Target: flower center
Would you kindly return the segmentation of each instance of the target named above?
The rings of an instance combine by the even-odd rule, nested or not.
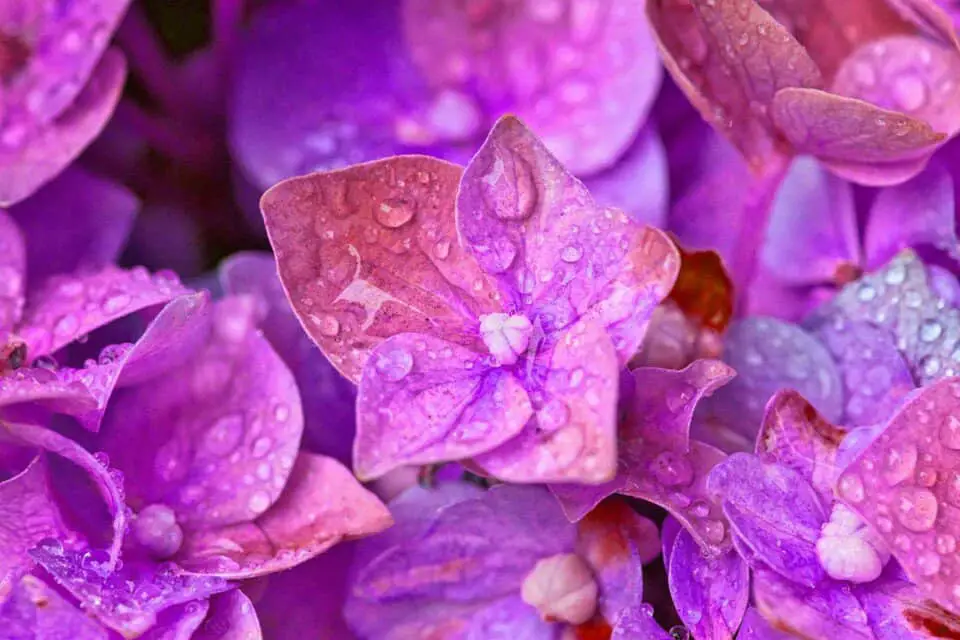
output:
[[[879,576],[890,557],[889,551],[878,534],[874,532],[853,512],[842,504],[835,504],[829,520],[823,527],[816,545],[817,553],[821,565],[831,578],[857,583],[871,582]]]
[[[176,515],[171,508],[163,504],[153,504],[141,510],[132,525],[134,537],[154,558],[161,559],[171,557],[179,550],[183,540],[183,532],[176,520]]]
[[[502,313],[492,313],[480,317],[480,332],[483,340],[489,351],[499,365],[511,365],[516,363],[522,354],[526,353],[534,328],[529,319],[523,315],[510,315]]]
[[[546,622],[561,622],[577,625],[585,623],[591,619],[596,611],[598,595],[598,588],[590,569],[584,561],[576,554],[566,553],[543,559],[538,562],[523,581],[521,595],[524,602],[536,608]]]

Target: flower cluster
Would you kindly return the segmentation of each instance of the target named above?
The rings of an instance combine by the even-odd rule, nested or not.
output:
[[[212,0],[202,3],[137,0],[0,0],[0,640],[218,639],[445,640],[917,640],[960,637],[960,6],[956,0]]]

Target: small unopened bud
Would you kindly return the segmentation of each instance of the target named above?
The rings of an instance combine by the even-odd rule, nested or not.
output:
[[[527,317],[522,315],[511,316],[503,313],[494,313],[480,316],[480,333],[485,344],[499,365],[510,365],[515,364],[527,349],[533,329],[533,325]]]
[[[890,552],[878,534],[867,526],[853,511],[838,502],[833,508],[829,521],[823,527],[816,545],[817,552],[821,565],[831,578],[857,583],[871,582],[879,576],[890,557]]]
[[[596,610],[598,594],[598,588],[589,567],[577,554],[559,554],[539,561],[526,577],[522,585],[521,595],[524,602],[536,608],[544,620],[578,625],[589,621]]]

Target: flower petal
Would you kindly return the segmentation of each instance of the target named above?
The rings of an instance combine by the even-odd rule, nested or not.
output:
[[[836,464],[837,448],[847,432],[826,420],[797,391],[783,390],[776,393],[768,402],[756,445],[756,454],[763,462],[776,463],[789,468],[796,472],[818,491],[827,503],[832,499],[832,490],[838,471]]]
[[[770,216],[761,258],[763,266],[781,280],[793,285],[813,285],[834,281],[838,268],[848,265],[856,266],[861,264],[857,219],[852,186],[847,182],[829,173],[812,157],[799,157],[794,160],[777,194]]]
[[[454,343],[427,335],[403,332],[383,342],[373,350],[364,370],[357,399],[358,424],[354,452],[354,470],[362,480],[374,479],[399,466],[460,460],[489,451],[516,436],[533,413],[527,393],[516,378],[506,369],[491,368],[486,358]]]
[[[737,638],[740,640],[789,640],[793,637],[772,627],[757,611],[753,606],[749,606],[745,614]]]
[[[0,627],[9,638],[17,640],[23,639],[68,637],[72,640],[108,640],[108,630],[102,627],[84,612],[68,602],[55,590],[35,576],[27,575],[22,578],[0,605]]]
[[[768,112],[777,91],[786,87],[822,87],[820,71],[804,49],[789,32],[754,1],[720,0],[713,3],[689,3],[678,0],[655,0],[647,3],[647,12],[658,38],[665,65],[677,83],[704,118],[730,139],[752,166],[760,166],[779,153],[788,151],[778,137]]]
[[[337,372],[304,331],[290,307],[277,274],[275,260],[268,254],[246,252],[235,254],[221,264],[219,272],[225,291],[229,294],[254,294],[266,305],[267,313],[260,326],[268,340],[293,373],[300,391],[305,422],[303,444],[309,450],[326,455],[332,455],[342,462],[349,463],[353,444],[356,420],[356,387]]]
[[[732,640],[746,609],[749,598],[749,570],[746,564],[733,549],[728,549],[724,554],[714,557],[704,554],[700,546],[689,532],[682,530],[676,538],[670,557],[668,569],[670,592],[680,618],[695,638],[706,640]]]
[[[143,267],[126,270],[109,266],[97,271],[79,275],[56,276],[48,280],[40,290],[32,294],[23,317],[20,334],[28,346],[28,355],[33,358],[52,353],[66,345],[115,320],[145,308],[166,303],[175,297],[189,292],[172,272],[160,272],[152,276]]]
[[[884,430],[861,451],[841,475],[837,486],[839,497],[879,532],[911,579],[944,606],[953,611],[960,611],[960,587],[956,577],[958,556],[954,553],[960,532],[960,456],[960,414],[957,409],[960,392],[960,379],[948,378],[931,383],[916,393],[892,418]]]
[[[0,132],[3,141],[0,145],[0,206],[9,206],[26,198],[54,177],[79,155],[97,136],[109,120],[120,97],[126,76],[126,64],[122,54],[112,49],[105,52],[86,85],[71,105],[57,118],[30,131],[25,124],[14,122]]]
[[[408,46],[415,61],[435,86],[469,89],[495,113],[516,113],[544,138],[547,146],[574,173],[589,174],[608,167],[624,152],[644,121],[660,83],[661,72],[641,4],[632,0],[580,3],[566,1],[547,6],[534,3],[522,8],[497,3],[478,10],[440,0],[411,0],[404,3],[404,21]]]
[[[346,468],[331,458],[302,452],[298,457],[286,486],[275,503],[253,522],[195,531],[188,534],[177,560],[191,572],[235,579],[243,579],[287,569],[318,555],[341,540],[373,534],[386,528],[393,522],[389,513],[376,497],[357,482]]]
[[[184,529],[246,522],[262,514],[279,496],[291,472],[302,432],[302,417],[299,395],[292,375],[255,327],[252,298],[232,297],[220,301],[215,307],[199,309],[186,320],[200,326],[184,331],[205,337],[188,360],[168,361],[169,369],[154,368],[154,377],[144,377],[114,393],[102,427],[100,445],[127,477],[127,492],[132,503],[143,506],[158,503],[171,507]]]
[[[607,326],[622,364],[638,349],[653,309],[668,294],[677,276],[680,261],[673,243],[661,232],[635,223],[622,212],[598,207],[582,183],[569,173],[523,123],[511,116],[501,117],[463,175],[457,201],[457,229],[483,269],[496,278],[507,309],[523,311],[530,319],[539,317],[547,334],[560,329],[589,313]]]
[[[762,421],[764,409],[770,397],[779,390],[789,388],[797,390],[821,412],[828,421],[837,422],[842,416],[843,390],[839,373],[831,355],[818,340],[798,326],[770,318],[753,316],[731,325],[725,337],[724,361],[739,374],[731,383],[706,400],[700,414],[705,419],[715,420],[753,441]]]
[[[926,270],[916,253],[909,249],[900,253],[883,268],[847,285],[833,300],[816,311],[807,322],[810,327],[833,321],[838,317],[875,324],[893,334],[897,346],[918,384],[922,385],[957,372],[956,346],[960,335],[960,311],[946,304],[930,287]]]
[[[865,248],[870,268],[879,267],[891,260],[899,250],[906,248],[936,247],[956,260],[960,260],[960,244],[957,237],[955,217],[955,184],[949,173],[939,164],[931,164],[922,172],[906,183],[880,191],[870,210],[865,236]]]
[[[843,377],[845,404],[843,424],[854,426],[877,424],[886,421],[900,403],[905,395],[915,388],[913,377],[890,332],[867,322],[851,322],[838,318],[831,322],[822,323],[813,333],[831,353],[836,361]]]
[[[236,589],[215,596],[210,599],[210,611],[197,633],[191,636],[191,640],[213,640],[228,639],[259,640],[263,637],[257,615],[249,598],[240,589]]]
[[[281,280],[301,324],[340,372],[356,384],[371,350],[387,337],[404,332],[422,332],[469,344],[465,331],[481,313],[500,310],[495,291],[470,255],[460,245],[454,223],[455,194],[462,169],[446,162],[419,156],[401,156],[335,171],[291,179],[272,187],[260,202],[277,261]]]
[[[99,269],[113,262],[119,257],[128,237],[140,204],[135,195],[120,185],[96,176],[76,166],[71,166],[27,200],[11,208],[10,213],[18,223],[26,239],[27,261],[27,274],[32,287],[51,275],[69,273],[82,269]]]
[[[638,602],[623,611],[614,622],[613,632],[610,640],[630,640],[642,638],[644,640],[671,640],[672,636],[662,629],[654,619],[652,606]]]
[[[163,640],[185,638],[195,638],[194,634],[203,623],[209,609],[210,605],[208,600],[197,600],[169,607],[159,612],[156,617],[156,623],[142,635],[138,637],[143,640]]]
[[[771,116],[780,133],[790,142],[798,153],[815,155],[831,170],[846,179],[870,186],[893,184],[904,181],[921,171],[930,155],[945,136],[934,131],[927,123],[896,111],[891,111],[857,99],[841,96],[816,89],[800,88],[787,88],[778,91],[772,102]]]
[[[0,336],[5,341],[14,330],[23,312],[26,278],[26,250],[23,235],[14,219],[4,211],[0,211],[0,283],[4,283],[0,291]]]
[[[534,404],[531,412],[533,416],[517,436],[475,458],[476,463],[496,477],[509,482],[577,482],[593,484],[609,481],[617,470],[617,384],[619,368],[616,354],[607,333],[595,320],[583,319],[559,334],[555,345],[541,353],[532,368],[547,371],[545,385],[530,391]],[[528,373],[525,383],[535,385],[534,374]]]
[[[104,624],[127,637],[136,637],[148,629],[156,622],[157,614],[169,607],[204,598],[230,589],[229,583],[218,578],[181,575],[175,567],[129,562],[112,573],[91,561],[87,554],[65,550],[58,545],[42,544],[31,552],[36,561],[57,581],[60,586],[80,601],[84,608]]]
[[[820,533],[820,527],[826,520],[826,513],[817,493],[800,474],[787,467],[777,464],[764,464],[755,456],[743,453],[735,453],[711,470],[706,489],[716,500],[721,501],[730,524],[747,547],[775,571],[796,582],[813,586],[824,578],[825,574],[819,563],[815,545]]]

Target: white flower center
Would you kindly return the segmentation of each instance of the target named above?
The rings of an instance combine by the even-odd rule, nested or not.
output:
[[[554,556],[540,560],[526,577],[522,585],[521,594],[523,600],[538,610],[544,620],[552,622],[563,622],[575,625],[582,624],[591,619],[597,607],[598,588],[590,569],[584,561],[576,554],[568,553]]]
[[[834,505],[829,522],[823,525],[821,535],[816,544],[817,554],[822,566],[831,578],[858,583],[870,582],[879,576],[890,557],[890,552],[878,534],[867,526],[853,511],[839,503]]]
[[[483,340],[489,351],[499,365],[510,365],[515,364],[527,349],[533,331],[533,327],[529,319],[523,315],[510,315],[503,313],[494,313],[480,316],[480,332]]]

